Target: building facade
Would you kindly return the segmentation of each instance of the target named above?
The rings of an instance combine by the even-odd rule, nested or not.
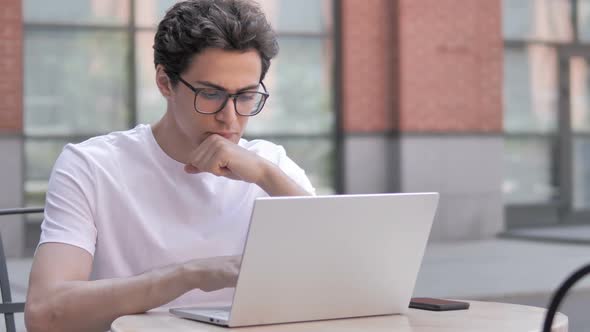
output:
[[[267,138],[284,145],[292,157],[306,169],[320,193],[367,193],[437,191],[441,193],[441,200],[431,236],[432,241],[488,239],[505,230],[503,194],[503,65],[502,4],[500,0],[366,0],[268,0],[260,1],[278,32],[281,52],[271,67],[268,82],[274,104],[269,104],[260,120],[249,129],[247,136]],[[41,0],[5,0],[0,12],[0,69],[0,151],[2,158],[0,177],[0,207],[37,206],[43,203],[43,194],[52,164],[65,143],[81,141],[94,135],[133,127],[136,123],[154,122],[166,107],[153,82],[151,42],[157,21],[172,2],[159,0],[57,1],[52,7],[69,6],[76,15],[65,16],[58,10],[48,10]],[[1,220],[0,227],[9,255],[22,255],[38,241],[39,217],[11,217]]]

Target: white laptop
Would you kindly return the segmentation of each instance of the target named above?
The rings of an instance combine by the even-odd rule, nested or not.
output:
[[[387,194],[259,198],[255,202],[237,283],[231,308],[172,308],[169,312],[180,317],[226,326],[234,327],[405,313],[408,309],[438,203],[439,193],[414,193],[410,194]]]

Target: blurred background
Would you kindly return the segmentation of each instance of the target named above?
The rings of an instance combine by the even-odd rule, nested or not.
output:
[[[261,5],[278,33],[281,51],[272,64],[265,81],[271,96],[263,112],[250,121],[246,138],[263,138],[285,146],[290,156],[304,168],[320,194],[438,191],[442,197],[416,288],[415,295],[487,300],[546,306],[552,292],[567,275],[590,259],[590,0],[260,0]],[[155,86],[152,43],[156,25],[175,0],[1,0],[0,24],[0,208],[42,207],[51,169],[65,143],[82,141],[94,136],[157,121],[165,112],[165,102]],[[16,298],[24,298],[32,254],[39,238],[41,215],[2,217],[0,224]],[[582,308],[590,305],[590,282],[584,281],[573,291],[561,310],[570,317],[570,331],[590,331],[590,320]]]

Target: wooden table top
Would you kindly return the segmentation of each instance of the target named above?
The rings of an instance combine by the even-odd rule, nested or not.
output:
[[[364,332],[377,331],[416,332],[451,332],[470,331],[477,332],[481,331],[490,332],[541,332],[545,309],[535,307],[502,303],[470,301],[470,310],[438,312],[412,309],[405,315],[394,315],[321,321],[237,328],[226,328],[175,317],[166,311],[154,311],[144,314],[123,316],[114,321],[111,327],[112,332],[136,332],[140,331],[153,332],[159,331],[196,332],[223,331],[258,332],[303,332],[310,331],[349,332],[360,331]],[[558,312],[555,318],[552,332],[568,332],[568,317]]]

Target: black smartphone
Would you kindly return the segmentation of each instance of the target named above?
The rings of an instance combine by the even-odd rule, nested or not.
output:
[[[469,308],[469,303],[467,302],[455,301],[442,299],[430,298],[412,298],[409,306],[410,308],[437,311],[464,310]]]

